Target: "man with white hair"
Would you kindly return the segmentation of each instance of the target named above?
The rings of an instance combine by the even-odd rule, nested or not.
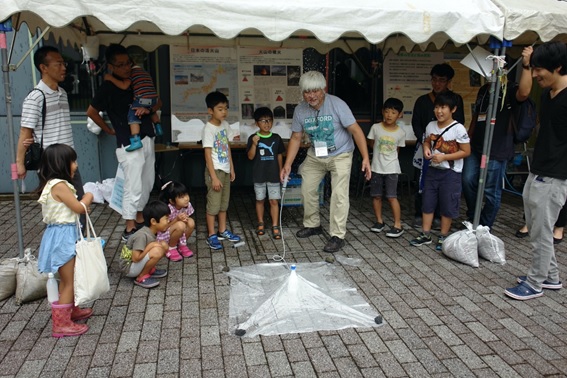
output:
[[[299,82],[304,100],[295,108],[292,125],[292,133],[288,146],[285,163],[280,174],[282,181],[290,174],[292,164],[298,152],[304,131],[309,137],[311,144],[304,162],[300,165],[299,172],[302,176],[302,189],[304,211],[303,228],[296,233],[297,237],[303,238],[321,234],[322,230],[320,223],[318,186],[328,171],[331,175],[330,232],[331,238],[322,250],[331,253],[339,251],[345,245],[346,225],[349,208],[349,183],[355,142],[362,157],[361,169],[368,181],[371,176],[371,167],[364,133],[346,103],[338,97],[325,93],[326,83],[325,77],[318,71],[310,71],[303,74]]]

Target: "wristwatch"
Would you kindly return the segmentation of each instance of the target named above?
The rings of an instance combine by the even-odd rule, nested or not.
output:
[[[526,65],[522,64],[523,69],[528,70],[532,69],[531,68],[531,67],[530,65]]]

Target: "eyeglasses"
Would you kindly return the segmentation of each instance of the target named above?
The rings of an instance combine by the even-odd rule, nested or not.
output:
[[[123,63],[117,64],[110,63],[112,66],[116,68],[121,69],[125,67],[131,67],[132,65],[132,61],[128,60],[128,61]]]
[[[261,119],[257,121],[260,124],[268,124],[273,123],[273,120],[271,119]]]

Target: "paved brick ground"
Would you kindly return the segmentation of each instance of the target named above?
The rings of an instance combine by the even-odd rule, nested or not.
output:
[[[94,316],[88,320],[90,331],[81,337],[55,339],[50,336],[50,311],[46,298],[17,307],[13,297],[0,302],[0,376],[36,377],[179,376],[196,377],[433,377],[552,377],[567,376],[567,290],[547,291],[543,297],[525,302],[512,301],[504,297],[503,289],[514,284],[515,276],[525,273],[530,260],[529,241],[514,238],[513,232],[523,224],[520,198],[507,194],[493,233],[505,240],[508,263],[502,266],[483,261],[477,269],[448,260],[434,250],[434,244],[418,248],[409,246],[409,240],[419,233],[406,224],[407,233],[394,240],[367,231],[373,221],[370,198],[352,199],[346,246],[339,254],[364,261],[360,266],[338,265],[352,281],[352,285],[383,315],[386,325],[378,328],[364,328],[242,339],[228,333],[229,282],[222,268],[267,262],[283,248],[268,235],[258,238],[254,233],[254,202],[251,193],[234,192],[229,212],[230,229],[246,237],[247,247],[211,253],[205,243],[204,196],[198,193],[193,194],[197,225],[197,238],[189,244],[197,256],[179,263],[160,263],[170,271],[159,287],[149,290],[134,286],[130,280],[119,276],[117,258],[123,225],[118,215],[105,205],[94,205],[92,215],[96,228],[107,241],[106,251],[112,290],[94,304]],[[320,261],[329,255],[321,252],[327,237],[296,239],[294,235],[301,225],[301,208],[285,208],[283,215],[284,232],[291,252],[286,259],[297,262]],[[14,203],[3,200],[0,204],[0,258],[16,257],[17,253]],[[25,246],[37,249],[43,228],[39,206],[34,201],[22,201]],[[560,268],[565,273],[567,242],[556,248]],[[402,204],[404,221],[412,222],[410,199],[406,195]],[[323,226],[328,226],[326,207]]]

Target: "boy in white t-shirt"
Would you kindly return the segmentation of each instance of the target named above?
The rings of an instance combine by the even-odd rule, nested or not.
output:
[[[463,125],[453,119],[453,114],[457,108],[457,96],[451,91],[447,91],[437,95],[434,102],[434,110],[437,121],[432,121],[427,125],[423,145],[424,158],[430,163],[424,172],[425,178],[423,191],[422,220],[422,234],[417,238],[410,241],[411,246],[419,246],[432,243],[430,232],[435,208],[439,202],[441,217],[441,234],[435,249],[441,252],[443,242],[451,227],[452,219],[459,216],[459,210],[462,186],[461,181],[461,174],[463,166],[463,159],[470,155],[470,141],[467,131]]]
[[[222,250],[222,245],[219,240],[227,239],[232,242],[238,242],[242,239],[226,228],[227,212],[230,196],[230,185],[235,179],[235,174],[229,142],[229,125],[226,119],[228,112],[228,99],[223,93],[216,91],[208,94],[205,99],[210,117],[202,132],[202,142],[206,164],[205,175],[205,182],[207,189],[206,219],[208,232],[207,243],[212,250]],[[215,233],[215,218],[218,218],[218,233]]]
[[[402,101],[396,98],[388,98],[385,102],[382,109],[383,121],[372,126],[367,137],[369,146],[373,149],[373,154],[371,167],[372,171],[372,176],[370,184],[370,193],[373,198],[373,207],[377,222],[370,228],[372,232],[379,233],[386,227],[382,217],[382,197],[384,193],[391,207],[394,220],[394,224],[386,234],[387,237],[397,238],[404,233],[401,223],[401,210],[397,195],[398,176],[401,172],[398,156],[399,148],[405,146],[406,135],[404,130],[397,125],[397,120],[402,117],[403,105]]]

